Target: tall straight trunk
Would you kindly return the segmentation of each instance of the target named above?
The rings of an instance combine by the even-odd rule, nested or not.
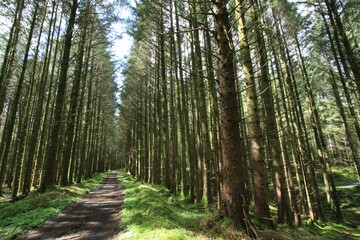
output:
[[[5,51],[3,62],[1,67],[0,76],[0,120],[1,120],[4,107],[6,94],[7,86],[8,85],[13,72],[13,67],[15,56],[16,51],[19,40],[19,36],[21,28],[21,22],[24,8],[25,4],[25,0],[17,0],[14,18],[10,32],[9,38],[7,44]]]
[[[185,92],[189,101],[189,111],[191,116],[190,121],[188,136],[189,146],[189,156],[191,156],[189,160],[189,172],[190,176],[189,180],[190,194],[190,202],[193,202],[202,198],[202,191],[200,191],[201,185],[200,181],[202,180],[197,177],[201,174],[201,168],[199,171],[199,163],[201,163],[201,153],[199,150],[201,147],[201,143],[199,140],[199,131],[198,133],[199,126],[197,106],[195,101],[198,97],[197,90],[197,83],[195,80],[196,68],[195,64],[192,64],[190,76],[192,76],[191,81],[188,82],[188,86]],[[195,63],[195,54],[193,45],[191,43],[190,47],[190,53],[191,62]],[[190,61],[188,61],[188,62],[190,66]],[[193,38],[193,36],[190,37]]]
[[[83,131],[80,139],[79,140],[79,147],[77,161],[77,173],[75,177],[77,183],[80,183],[85,176],[87,171],[86,170],[89,161],[93,156],[93,152],[95,151],[94,140],[95,142],[94,134],[96,138],[98,136],[97,131],[99,123],[100,106],[99,99],[97,99],[99,95],[99,79],[97,78],[93,82],[93,71],[91,69],[90,76],[88,87],[88,93],[86,105],[85,121],[84,122]],[[83,85],[82,88],[81,98],[84,102],[85,85]],[[86,75],[83,75],[83,84],[85,84],[85,79]],[[81,116],[81,109],[79,105],[79,116]],[[94,65],[94,58],[92,61],[93,70]],[[88,65],[89,56],[88,54],[87,61]],[[131,141],[128,142],[130,148]],[[80,105],[83,105],[83,102],[80,102]],[[81,122],[81,118],[77,119]]]
[[[325,18],[325,16],[322,10],[320,10],[320,13],[322,17],[324,24],[325,29],[329,39],[330,45],[333,55],[336,67],[338,71],[339,78],[342,85],[349,110],[351,118],[357,134],[358,139],[360,140],[360,126],[358,123],[358,116],[355,111],[353,104],[359,103],[359,101],[356,97],[352,99],[351,94],[348,87],[346,83],[346,80],[343,74],[338,55],[337,53],[339,53],[340,57],[344,55],[343,54],[340,48],[337,52],[334,43],[333,37],[330,31],[330,29]],[[343,66],[344,70],[344,72],[347,78],[350,79],[350,77],[346,66]],[[335,35],[335,39],[337,38],[339,37]],[[337,39],[336,42],[337,43],[340,41]]]
[[[80,20],[85,22],[82,23],[81,37],[75,72],[74,80],[71,92],[70,101],[70,106],[68,118],[68,122],[66,127],[65,140],[65,145],[63,153],[61,170],[62,170],[61,180],[60,184],[64,186],[69,184],[69,169],[72,149],[74,140],[75,128],[75,124],[77,116],[77,110],[80,91],[81,80],[87,80],[82,77],[83,73],[84,75],[83,71],[85,47],[87,35],[87,27],[88,21],[87,23],[88,18],[85,16],[82,17],[84,18]],[[85,15],[86,13],[82,13]]]
[[[191,79],[190,83],[191,87],[189,92],[191,108],[192,118],[191,117],[192,123],[192,135],[194,143],[190,145],[194,151],[195,155],[194,161],[189,162],[193,166],[194,172],[190,171],[191,175],[190,174],[191,178],[194,178],[192,185],[194,185],[195,191],[195,197],[197,202],[200,202],[203,193],[202,188],[202,180],[203,170],[202,166],[203,162],[203,153],[202,151],[203,147],[203,143],[201,133],[200,119],[199,106],[199,88],[198,71],[196,58],[195,47],[193,43],[195,42],[194,37],[194,31],[190,35],[190,47],[191,67],[191,74],[190,72]],[[193,21],[189,20],[189,26],[192,30],[193,26]]]
[[[178,55],[179,77],[178,82],[179,96],[180,100],[179,103],[179,107],[181,107],[181,116],[184,116],[183,120],[180,123],[181,143],[182,151],[181,169],[182,175],[181,173],[182,178],[181,185],[181,192],[183,196],[189,196],[189,191],[188,187],[189,183],[189,178],[187,170],[188,163],[187,159],[192,159],[192,156],[190,148],[190,143],[189,139],[190,139],[189,113],[188,108],[185,82],[183,66],[183,58],[182,54],[181,47],[182,38],[180,32],[180,23],[179,16],[181,13],[180,5],[180,1],[175,1],[175,10],[176,14],[175,18],[176,22],[176,29],[177,47],[176,45]]]
[[[333,29],[337,29],[338,32],[341,38],[341,41],[345,50],[350,67],[351,71],[352,71],[356,86],[357,86],[357,91],[360,96],[360,72],[359,59],[354,53],[352,49],[348,38],[344,29],[344,27],[342,21],[338,12],[335,0],[325,0],[325,3],[327,7],[329,16],[333,15],[334,21],[330,21],[331,26],[332,24]]]
[[[317,149],[320,162],[322,167],[327,196],[328,202],[333,204],[335,208],[337,218],[342,220],[342,215],[340,207],[340,203],[338,198],[334,180],[332,175],[331,166],[328,157],[328,150],[326,146],[326,141],[323,133],[319,115],[312,90],[310,84],[309,78],[302,54],[297,36],[294,36],[299,57],[304,81],[305,81],[304,87],[307,94],[309,105],[310,103],[310,113],[312,121],[312,127],[314,131]]]
[[[144,131],[144,161],[143,176],[143,180],[148,183],[149,167],[149,151],[150,147],[149,136],[149,127],[150,129],[149,122],[149,118],[150,114],[149,107],[150,103],[149,96],[148,83],[148,79],[147,77],[145,84],[144,96],[145,100],[144,107],[144,127],[143,125]]]
[[[9,155],[10,147],[17,114],[21,98],[21,96],[25,79],[25,75],[27,68],[28,61],[30,49],[32,41],[34,29],[36,24],[37,14],[39,7],[38,2],[37,2],[33,13],[28,37],[24,56],[22,64],[20,76],[19,78],[11,107],[9,111],[9,118],[8,125],[5,126],[5,131],[3,135],[1,145],[1,149],[0,156],[2,161],[2,165],[0,173],[0,193],[1,193],[4,180],[5,174],[7,167],[7,163]]]
[[[43,113],[42,109],[45,96],[44,92],[46,85],[46,79],[47,79],[50,66],[50,59],[52,51],[53,42],[54,38],[56,21],[57,18],[55,13],[57,12],[58,5],[54,1],[52,7],[50,20],[45,51],[45,57],[41,74],[40,80],[37,84],[37,91],[36,102],[34,105],[34,114],[32,126],[32,129],[30,130],[26,156],[25,157],[25,177],[24,177],[22,193],[26,196],[30,191],[32,180],[34,163],[34,159],[36,152],[36,147],[38,140],[38,135],[40,131],[40,124]],[[32,71],[33,71],[32,76],[34,79],[36,74],[36,69],[40,44],[42,30],[41,30],[38,40],[37,48],[36,53],[34,58],[35,60]],[[44,13],[41,29],[42,29],[45,19],[46,14]]]
[[[350,148],[352,152],[352,157],[358,176],[359,180],[360,178],[360,161],[357,147],[357,143],[351,133],[348,122],[344,107],[339,93],[334,74],[333,70],[332,70],[330,62],[328,67],[330,74],[330,81],[335,98],[335,100],[340,116],[341,116],[344,127],[347,140],[349,142]]]
[[[86,47],[86,55],[83,70],[84,68],[84,72],[81,77],[82,78],[81,83],[79,101],[77,109],[75,125],[74,139],[72,145],[71,160],[69,168],[69,183],[71,184],[75,178],[77,180],[76,170],[77,164],[80,159],[83,143],[80,141],[84,138],[85,140],[88,133],[88,128],[90,120],[90,116],[93,110],[90,108],[92,99],[92,90],[94,70],[95,67],[94,62],[94,56],[91,56],[92,50],[92,37]],[[88,83],[88,90],[86,106],[85,121],[83,121],[83,116],[85,101],[85,97],[86,87]],[[85,69],[89,69],[90,65],[90,77],[88,81],[86,81],[88,73]]]
[[[250,138],[250,156],[252,163],[252,174],[254,189],[254,210],[256,214],[260,219],[260,221],[270,227],[274,227],[271,217],[268,202],[268,188],[263,147],[263,140],[262,142],[263,135],[260,123],[259,106],[257,98],[256,83],[255,85],[254,71],[251,59],[250,47],[248,41],[248,33],[245,20],[245,12],[243,3],[238,0],[236,2],[237,7],[236,11],[237,15],[238,30],[242,63],[242,67],[245,74],[245,78],[247,102],[249,138]]]
[[[170,178],[170,147],[169,122],[168,99],[167,79],[166,74],[165,41],[164,15],[164,11],[161,7],[160,25],[160,34],[159,38],[160,56],[161,80],[162,98],[163,98],[162,103],[162,114],[161,118],[163,122],[162,129],[160,129],[164,138],[162,145],[164,146],[164,157],[163,155],[164,163],[164,175],[163,179],[165,186],[169,189],[171,188],[170,183],[171,185]]]
[[[206,75],[208,80],[209,94],[209,105],[212,106],[209,110],[210,112],[210,123],[209,130],[211,134],[210,136],[211,138],[210,142],[213,146],[213,160],[212,164],[213,174],[213,179],[212,183],[213,189],[213,195],[214,197],[216,192],[218,207],[221,206],[220,184],[219,171],[219,166],[221,159],[221,143],[219,135],[219,103],[217,93],[215,76],[213,58],[213,54],[211,38],[209,31],[205,31],[204,36],[205,48],[206,56],[205,54],[206,70]],[[205,25],[207,26],[209,25],[208,18],[209,17],[205,17]]]
[[[174,32],[173,11],[173,0],[170,0],[170,24],[171,30],[170,28],[171,33],[170,44],[171,48],[170,53],[170,104],[169,106],[171,114],[170,115],[170,136],[171,156],[170,154],[171,162],[171,191],[175,193],[177,192],[178,182],[178,174],[177,176],[179,159],[178,148],[177,126],[178,118],[176,104],[176,88],[175,90],[176,78],[172,74],[177,75],[176,49]]]
[[[195,60],[196,72],[196,81],[198,85],[198,93],[199,115],[200,125],[199,129],[201,133],[200,135],[202,139],[203,146],[201,151],[203,152],[203,166],[204,170],[203,179],[203,190],[204,192],[203,197],[203,201],[206,207],[213,202],[212,196],[212,192],[210,180],[211,176],[211,162],[213,162],[213,152],[211,148],[209,128],[208,113],[206,108],[207,104],[206,99],[207,99],[205,85],[205,76],[203,70],[203,64],[199,33],[198,27],[197,8],[198,2],[192,3],[193,19],[194,20],[192,24],[194,29]]]
[[[72,40],[73,32],[75,24],[76,13],[78,6],[78,0],[72,0],[71,11],[66,32],[63,53],[61,64],[61,67],[55,106],[54,120],[52,126],[49,142],[49,144],[47,147],[45,157],[45,164],[43,172],[43,181],[41,187],[41,191],[45,191],[45,189],[55,183],[55,167],[57,163],[57,154],[59,142],[59,133],[63,118],[63,110],[65,99],[65,93],[67,82],[67,73],[69,65],[70,57],[70,52],[72,44]]]
[[[155,99],[154,115],[155,131],[154,137],[155,137],[154,151],[155,151],[153,170],[153,179],[152,183],[157,184],[161,184],[162,175],[161,170],[161,164],[162,148],[161,139],[163,136],[161,135],[162,127],[162,118],[161,95],[161,75],[160,54],[160,50],[156,48],[155,59],[155,65],[156,70],[155,77]]]
[[[30,110],[32,106],[32,102],[34,93],[34,78],[30,79],[29,87],[25,93],[27,98],[22,101],[22,103],[19,103],[21,108],[19,112],[19,120],[16,138],[15,156],[14,157],[16,164],[13,183],[12,196],[12,201],[18,200],[17,199],[18,192],[22,190],[22,183],[25,177],[25,159],[24,155],[27,135],[28,135],[28,128],[26,128],[30,123],[31,112]]]
[[[324,220],[324,216],[322,212],[321,204],[315,175],[315,171],[313,167],[313,161],[310,147],[309,145],[308,134],[304,124],[305,122],[297,88],[294,76],[292,63],[280,31],[278,18],[273,9],[273,17],[275,20],[276,34],[276,38],[280,48],[280,57],[282,61],[283,69],[280,69],[280,61],[275,61],[278,73],[283,72],[284,85],[279,77],[279,83],[281,90],[283,99],[287,99],[289,102],[289,109],[293,112],[290,116],[291,127],[296,136],[297,142],[300,151],[300,163],[305,185],[305,190],[311,219],[315,220],[320,218]],[[281,86],[285,85],[286,89]],[[275,59],[276,57],[276,53],[274,53]]]
[[[39,123],[40,129],[40,134],[41,132],[40,138],[38,141],[39,148],[35,152],[34,159],[36,159],[36,167],[34,177],[33,184],[37,186],[40,184],[43,171],[44,161],[45,156],[46,146],[48,142],[51,129],[50,128],[53,117],[53,111],[51,111],[54,106],[54,97],[53,91],[55,91],[54,84],[57,80],[59,76],[60,68],[56,68],[56,63],[58,59],[61,47],[60,38],[61,29],[62,25],[63,14],[61,14],[59,22],[59,26],[57,28],[57,37],[56,35],[54,54],[52,58],[52,65],[49,79],[51,80],[47,83],[48,85],[46,103],[44,109],[46,110],[42,117],[42,109],[43,108],[39,107],[41,112],[39,113],[40,117]],[[40,122],[42,118],[42,123]]]
[[[27,96],[24,102],[25,107],[23,111],[24,111],[24,115],[19,123],[18,130],[17,139],[17,143],[19,146],[16,152],[16,160],[19,168],[21,166],[21,172],[19,172],[17,168],[15,175],[20,174],[14,178],[13,191],[12,196],[12,200],[16,200],[17,198],[18,191],[21,191],[26,194],[28,192],[21,187],[26,186],[30,186],[31,182],[33,161],[27,162],[26,154],[26,149],[25,145],[27,145],[26,141],[30,132],[29,128],[23,126],[29,126],[31,122],[30,123],[32,113],[31,109],[35,107],[33,95],[35,94],[36,90],[35,86],[36,76],[35,78],[36,72],[40,43],[42,36],[44,23],[45,21],[47,6],[47,1],[45,4],[45,8],[40,15],[41,17],[41,22],[35,52],[33,64],[31,71],[29,83],[29,87],[25,96]],[[36,3],[34,15],[36,12],[39,7]],[[44,63],[44,69],[46,66],[46,59]],[[36,21],[36,17],[35,15],[33,21]],[[51,29],[52,25],[51,23],[49,29]],[[45,52],[46,58],[47,56],[47,52]]]
[[[259,7],[257,1],[255,0],[252,7],[252,12],[254,20],[255,26],[256,38],[258,50],[261,69],[260,84],[260,92],[262,92],[262,96],[265,107],[266,117],[265,123],[269,140],[271,159],[272,159],[275,172],[275,186],[277,195],[278,217],[279,222],[284,221],[291,225],[291,220],[290,213],[291,213],[287,191],[285,171],[284,164],[281,155],[280,139],[275,113],[274,100],[272,88],[269,77],[268,60],[264,38],[260,28],[261,24],[259,16]],[[294,201],[293,207],[295,219],[295,224],[299,227],[301,220],[297,206]],[[289,170],[287,174],[291,174]],[[294,195],[291,199],[295,199]],[[285,162],[289,160],[284,159]]]
[[[240,150],[239,111],[237,100],[237,94],[235,86],[236,76],[235,76],[233,52],[232,46],[233,42],[230,27],[229,16],[226,5],[226,1],[220,0],[212,1],[213,5],[214,19],[217,47],[217,70],[220,87],[220,100],[222,143],[223,162],[222,181],[222,200],[224,207],[224,214],[233,220],[236,224],[240,224],[250,236],[255,236],[252,229],[248,211],[248,207],[245,198],[247,190],[245,184],[245,170],[243,166],[243,154]]]
[[[23,143],[26,133],[26,131],[24,125],[24,121],[29,119],[23,119],[25,112],[26,109],[22,106],[22,111],[19,112],[18,130],[17,135],[15,138],[14,151],[15,149],[13,156],[14,160],[14,172],[11,173],[13,177],[12,191],[11,198],[12,201],[16,201],[19,189],[19,185],[21,176],[21,171],[23,163],[22,152],[23,154],[24,146],[24,141]]]
[[[147,97],[149,102],[148,107],[147,119],[148,141],[148,157],[147,162],[148,160],[147,174],[146,178],[148,183],[152,182],[151,181],[152,173],[152,166],[154,153],[153,149],[154,141],[153,142],[154,137],[153,133],[154,131],[152,114],[153,112],[153,106],[154,98],[152,92],[153,91],[149,91]],[[147,89],[151,87],[152,85],[153,68],[149,67],[148,72],[149,72],[149,76],[147,84]]]

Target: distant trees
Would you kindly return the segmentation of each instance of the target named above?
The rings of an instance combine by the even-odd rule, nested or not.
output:
[[[84,3],[74,0],[68,3],[56,1],[17,1],[6,6],[1,4],[2,13],[11,14],[11,25],[1,45],[2,60],[1,71],[1,119],[0,128],[1,132],[0,155],[0,192],[3,188],[5,182],[12,191],[12,199],[16,200],[20,194],[27,195],[34,186],[43,191],[55,183],[64,185],[90,177],[92,173],[120,166],[116,158],[118,154],[114,144],[116,137],[114,130],[116,121],[115,114],[116,105],[115,94],[115,67],[108,50],[109,43],[106,36],[112,16],[105,14],[99,17],[99,12],[106,13],[105,9],[106,5],[89,1]]]
[[[143,180],[166,186],[173,191],[211,208],[215,202],[222,213],[241,225],[252,235],[251,221],[248,215],[254,198],[254,212],[259,221],[273,228],[274,222],[301,225],[302,216],[309,215],[312,220],[325,220],[317,175],[322,171],[329,202],[340,221],[342,217],[331,168],[335,164],[348,164],[347,159],[352,160],[358,169],[359,148],[358,91],[356,87],[356,68],[350,67],[357,64],[356,53],[359,35],[349,24],[348,19],[353,19],[355,12],[350,10],[352,1],[307,2],[302,6],[307,8],[312,24],[299,14],[294,3],[280,0],[271,3],[262,1],[213,1],[207,3],[199,1],[184,2],[164,0],[139,2],[134,11],[135,17],[130,30],[135,42],[124,73],[125,81],[121,94],[120,117],[121,156],[128,171]],[[269,209],[270,191],[274,191],[278,212],[277,217],[271,216]],[[334,136],[328,128],[346,129]],[[334,111],[338,114],[327,118]]]
[[[297,4],[282,0],[269,2],[256,0],[232,1],[215,0],[207,2],[194,0],[186,2],[169,0],[139,1],[134,9],[134,18],[128,30],[135,42],[124,71],[124,85],[120,94],[119,117],[115,111],[117,107],[115,76],[115,67],[109,51],[108,29],[114,17],[111,13],[113,6],[105,1],[49,1],[15,0],[0,4],[1,17],[9,20],[2,23],[0,47],[0,193],[5,187],[12,190],[12,199],[17,200],[20,194],[26,195],[35,187],[43,191],[55,184],[66,185],[90,177],[92,173],[122,166],[133,175],[144,181],[163,185],[193,202],[198,202],[208,209],[218,208],[223,216],[229,217],[253,236],[253,220],[249,217],[253,210],[256,221],[274,228],[275,222],[300,225],[303,216],[309,216],[312,221],[326,220],[322,204],[329,204],[339,221],[342,215],[332,169],[334,165],[353,165],[359,177],[360,124],[359,79],[359,33],[352,23],[359,20],[354,0],[305,1],[299,4],[308,11],[305,18],[297,9]],[[327,202],[322,202],[318,174],[322,175],[326,190]],[[271,216],[269,202],[276,202],[277,216]]]

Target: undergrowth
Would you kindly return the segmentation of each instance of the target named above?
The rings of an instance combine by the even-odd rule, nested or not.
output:
[[[125,201],[122,207],[121,222],[121,233],[114,239],[129,240],[172,240],[205,239],[230,240],[247,239],[242,231],[234,227],[230,220],[221,218],[214,212],[207,211],[198,204],[192,204],[186,199],[171,194],[168,190],[161,186],[149,184],[138,181],[125,173],[120,173],[120,178],[125,188]],[[307,220],[303,220],[303,226],[296,228],[292,228],[286,225],[278,225],[275,230],[266,229],[254,220],[253,222],[256,226],[259,239],[277,239],[282,240],[289,239],[306,240],[341,239],[360,239],[359,227],[360,205],[360,185],[350,187],[339,189],[339,194],[342,200],[342,208],[345,220],[343,223],[338,223],[333,219],[330,211],[326,213],[328,220],[326,223],[312,223]]]
[[[147,240],[145,239],[158,240],[164,239],[171,240],[211,239],[246,239],[243,233],[233,228],[231,222],[226,219],[218,219],[214,213],[206,211],[200,204],[191,204],[188,200],[173,195],[165,188],[161,186],[148,184],[138,181],[125,173],[120,173],[120,179],[125,188],[125,201],[122,206],[121,221],[121,228],[124,230],[115,238],[123,240]],[[227,238],[223,236],[226,232]]]
[[[14,202],[4,202],[0,203],[0,239],[13,239],[17,236],[34,228],[40,225],[54,215],[58,213],[63,209],[87,193],[97,188],[100,184],[106,174],[102,173],[103,174],[97,174],[92,178],[87,180],[82,183],[66,187],[60,187],[56,186],[53,190],[45,192],[46,193],[32,192],[27,198]]]
[[[357,173],[354,167],[352,167],[341,165],[335,165],[331,167],[333,179],[334,179],[335,183],[343,183],[350,182],[358,180]],[[322,172],[319,170],[317,174],[317,179],[319,184],[322,185],[324,184],[324,181]]]
[[[326,202],[325,191],[323,187],[320,190],[322,198],[322,205],[327,222],[311,222],[310,219],[302,219],[302,227],[295,227],[291,228],[286,225],[278,225],[275,231],[267,230],[260,231],[260,235],[262,235],[264,239],[277,239],[316,240],[340,240],[360,239],[360,185],[351,185],[347,186],[338,186],[337,191],[341,204],[341,208],[344,220],[340,222],[336,219],[334,213]],[[276,216],[276,209],[274,201],[270,206],[273,217]]]

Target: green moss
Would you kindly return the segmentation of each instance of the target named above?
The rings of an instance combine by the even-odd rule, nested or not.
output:
[[[7,202],[0,203],[0,239],[12,239],[16,236],[32,229],[40,225],[54,215],[58,213],[67,206],[80,198],[87,193],[97,188],[100,184],[105,175],[104,173],[95,175],[94,178],[88,180],[82,183],[66,187],[57,187],[53,190],[43,193],[33,192],[26,198],[13,203]]]
[[[343,182],[355,180],[358,180],[357,174],[355,169],[354,167],[344,166],[332,166],[332,170],[333,176],[335,182]]]
[[[354,181],[358,180],[357,174],[355,169],[356,168],[347,166],[341,165],[336,165],[338,166],[333,166],[331,167],[333,176],[335,183],[341,183],[345,182]],[[323,175],[321,170],[318,170],[317,177],[317,179],[320,184],[324,184]]]
[[[125,173],[121,173],[120,176],[122,183],[125,187],[125,201],[122,207],[121,222],[123,230],[117,237],[117,239],[127,240],[136,239],[154,239],[159,240],[163,239],[170,240],[205,239],[227,239],[219,235],[218,231],[222,231],[221,227],[210,228],[206,225],[212,221],[210,220],[214,217],[214,213],[204,211],[201,204],[192,204],[183,198],[171,195],[169,191],[162,187],[136,181]]]
[[[215,212],[204,211],[203,203],[191,204],[188,200],[181,197],[172,195],[163,187],[140,182],[133,179],[125,173],[121,173],[120,178],[126,189],[125,198],[125,202],[122,208],[122,227],[124,230],[115,238],[127,240],[136,239],[154,239],[158,240],[167,239],[237,239],[247,239],[242,231],[234,227],[233,223],[228,219],[217,216]],[[303,239],[311,240],[334,239],[341,239],[349,232],[352,238],[360,237],[359,228],[358,228],[360,212],[360,186],[358,185],[339,189],[339,195],[342,202],[342,206],[345,222],[341,223],[336,222],[330,209],[326,213],[328,220],[325,224],[321,223],[313,223],[309,220],[304,219],[302,227],[296,228],[291,228],[286,225],[278,225],[276,230],[268,230],[263,226],[254,218],[252,220],[258,228],[258,235],[260,239]],[[271,205],[272,216],[276,216],[277,208]]]

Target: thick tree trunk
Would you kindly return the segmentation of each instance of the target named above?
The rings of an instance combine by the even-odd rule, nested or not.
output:
[[[216,36],[218,64],[217,65],[218,78],[220,86],[220,99],[222,143],[223,162],[222,181],[222,200],[224,208],[224,214],[230,218],[236,223],[241,225],[251,237],[255,235],[252,229],[245,197],[247,190],[245,186],[245,171],[243,162],[243,154],[240,150],[239,116],[237,100],[237,93],[235,90],[235,80],[234,61],[233,57],[234,53],[231,48],[232,44],[232,39],[230,27],[229,17],[225,0],[213,1],[214,20]]]

